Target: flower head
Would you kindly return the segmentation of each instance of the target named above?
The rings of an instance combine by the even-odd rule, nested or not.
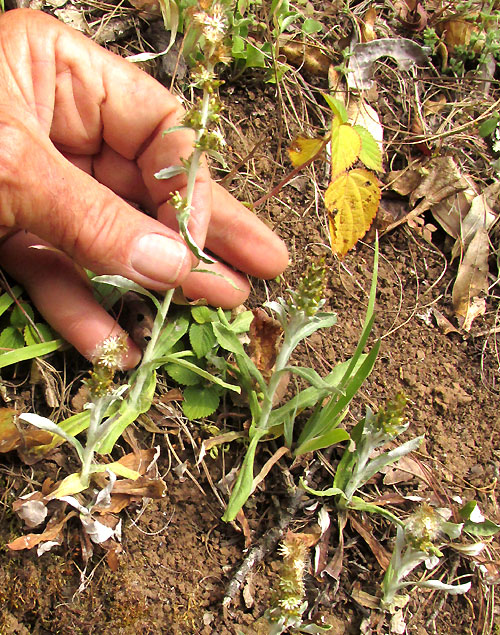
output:
[[[408,541],[415,547],[422,551],[431,552],[435,551],[433,544],[440,536],[442,532],[443,519],[438,512],[433,509],[428,505],[424,504],[415,512],[409,517],[405,525],[405,534]]]
[[[228,25],[227,19],[223,7],[215,2],[209,10],[196,12],[193,16],[195,22],[199,25],[206,40],[212,44],[217,44],[221,42],[226,32]]]

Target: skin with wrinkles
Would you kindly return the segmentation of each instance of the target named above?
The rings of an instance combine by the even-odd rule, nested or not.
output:
[[[173,191],[185,192],[185,174],[161,181],[154,179],[154,173],[191,155],[193,138],[191,131],[178,131],[163,137],[163,131],[179,123],[183,112],[176,98],[150,76],[47,15],[37,11],[20,9],[7,12],[0,19],[0,236],[5,236],[0,247],[0,264],[23,285],[46,320],[83,354],[90,358],[98,343],[108,336],[120,333],[120,326],[94,301],[88,283],[75,263],[99,274],[120,274],[158,292],[181,285],[188,298],[204,297],[212,304],[229,308],[244,302],[250,290],[245,273],[264,278],[276,277],[286,266],[288,258],[285,246],[263,223],[212,180],[205,162],[198,174],[189,230],[201,248],[205,246],[222,261],[209,267],[234,281],[238,290],[219,277],[189,272],[195,263],[179,235],[174,211],[168,202]],[[138,362],[140,351],[130,342],[130,352],[123,365],[130,368]],[[143,243],[151,235],[154,242]]]

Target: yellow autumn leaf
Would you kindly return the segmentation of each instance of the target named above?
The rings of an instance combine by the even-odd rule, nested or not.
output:
[[[331,147],[331,178],[333,179],[339,174],[343,172],[353,165],[360,155],[362,142],[359,134],[350,124],[344,124],[338,125],[336,117],[332,126]]]
[[[344,256],[368,230],[377,212],[381,195],[376,176],[364,169],[355,169],[348,172],[344,172],[331,182],[325,194],[325,203],[328,213],[332,251],[340,256]]]
[[[299,167],[317,155],[325,144],[324,138],[307,138],[299,135],[292,143],[288,150],[291,161],[294,167]]]

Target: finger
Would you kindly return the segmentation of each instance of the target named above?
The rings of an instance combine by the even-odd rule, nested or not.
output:
[[[185,296],[191,300],[206,299],[208,304],[228,309],[238,306],[244,302],[248,297],[250,289],[247,277],[233,270],[221,263],[216,263],[208,265],[203,264],[202,268],[205,272],[191,272],[182,285],[182,289]],[[205,273],[208,271],[212,273]]]
[[[2,207],[0,211],[0,225],[23,228],[61,249],[80,264],[96,273],[119,274],[150,288],[162,290],[179,285],[192,268],[190,254],[178,234],[129,205],[86,173],[74,166],[55,150],[48,140],[33,133],[16,120],[9,120],[4,112],[4,125],[0,127],[0,171],[2,175]]]
[[[179,124],[184,112],[177,99],[157,81],[127,61],[105,50],[82,35],[45,14],[28,10],[15,10],[7,13],[0,21],[0,45],[16,61],[13,67],[14,82],[18,89],[16,96],[30,113],[36,116],[45,131],[50,130],[51,139],[61,151],[74,154],[95,154],[104,142],[117,153],[130,160],[137,159],[143,173],[144,181],[156,205],[167,202],[174,191],[183,193],[187,180],[185,173],[169,180],[156,180],[154,174],[166,166],[179,165],[192,154],[194,135],[192,131],[179,131],[163,137],[164,130]],[[200,191],[195,197],[192,220],[193,236],[202,247],[209,219],[210,202],[209,173],[203,162],[197,177],[195,189]]]
[[[118,335],[123,332],[114,319],[95,301],[89,284],[83,278],[69,259],[59,252],[36,250],[30,247],[41,243],[37,237],[21,231],[6,242],[0,249],[0,264],[17,280],[23,285],[37,308],[48,323],[83,355],[91,360],[99,344],[108,337]],[[123,368],[133,368],[139,361],[142,353],[129,337],[128,340],[128,354],[123,359]]]
[[[220,185],[213,183],[212,187],[213,197],[213,211],[207,236],[206,245],[212,252],[235,268],[251,275],[266,279],[274,278],[285,270],[288,264],[288,252],[284,242],[251,211],[239,202]]]

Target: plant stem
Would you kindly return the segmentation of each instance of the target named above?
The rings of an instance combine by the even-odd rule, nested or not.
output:
[[[160,309],[156,315],[151,332],[151,338],[145,350],[127,401],[133,406],[139,401],[145,383],[151,372],[150,365],[158,355],[156,348],[161,331],[165,323],[174,292],[173,288],[166,293],[162,303]]]
[[[259,430],[263,431],[267,430],[269,422],[269,418],[272,411],[274,396],[282,376],[282,372],[287,365],[291,355],[295,347],[294,342],[296,333],[298,329],[299,325],[295,323],[294,316],[285,330],[283,342],[280,350],[276,359],[274,371],[269,381],[267,388],[265,392],[259,419],[255,427],[255,431]]]

